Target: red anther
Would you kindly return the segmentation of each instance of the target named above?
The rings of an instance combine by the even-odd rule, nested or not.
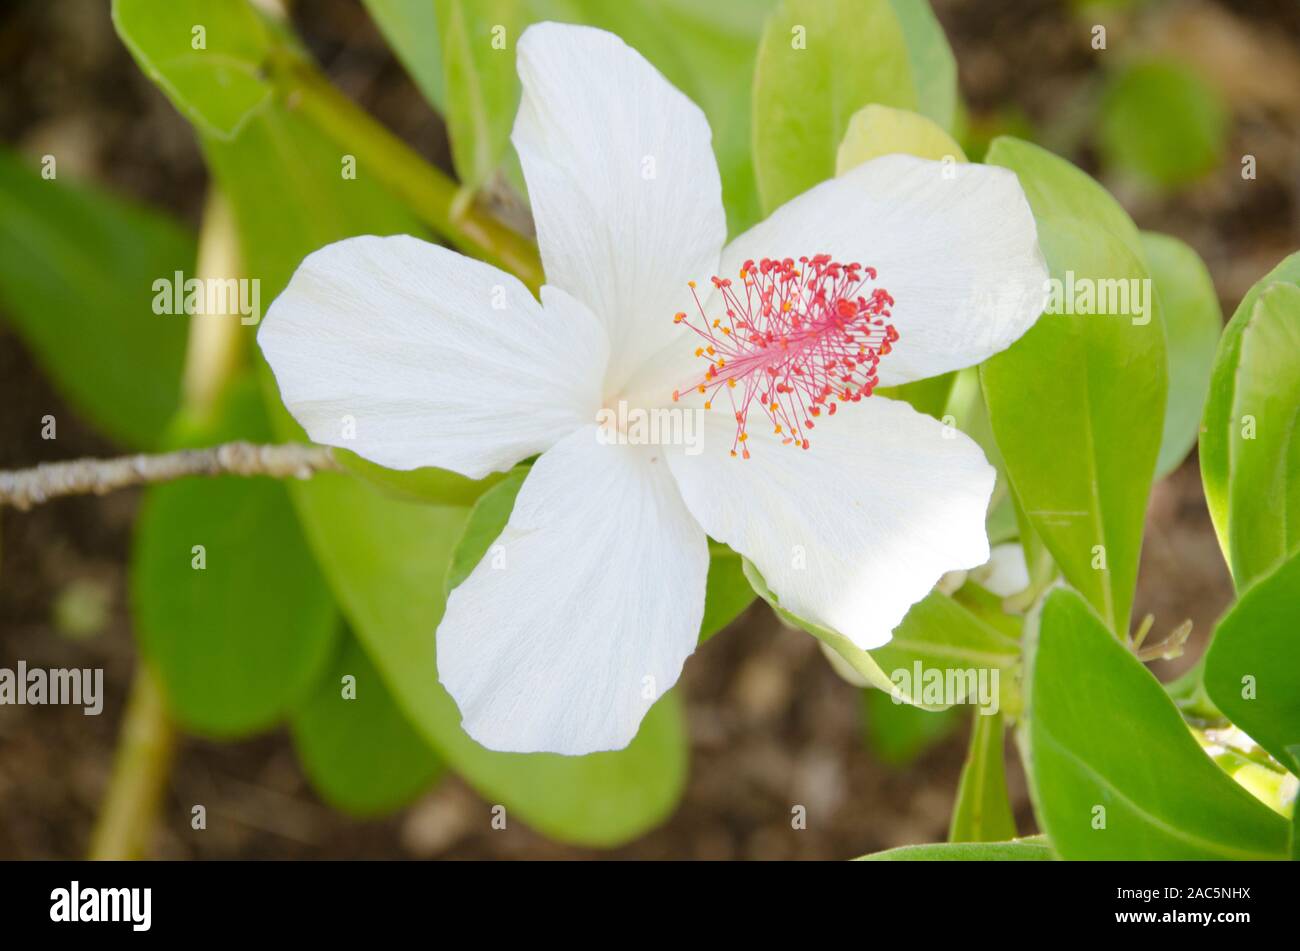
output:
[[[828,405],[828,415],[835,415],[839,402],[857,402],[873,392],[880,357],[888,353],[900,336],[889,320],[894,299],[885,289],[865,287],[877,277],[875,268],[836,262],[826,253],[809,258],[746,260],[739,273],[739,285],[716,275],[711,282],[722,298],[723,317],[710,319],[696,294],[700,323],[674,318],[688,326],[707,342],[696,354],[707,351],[708,369],[691,385],[712,400],[725,386],[738,424],[731,454],[749,458],[745,444],[750,404],[756,399],[786,446],[810,447],[804,431],[814,428],[813,417],[820,416],[820,405]]]

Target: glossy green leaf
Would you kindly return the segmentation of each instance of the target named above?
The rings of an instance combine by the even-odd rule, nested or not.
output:
[[[1214,285],[1205,264],[1191,247],[1174,237],[1144,231],[1141,237],[1153,284],[1160,299],[1166,334],[1169,387],[1160,449],[1156,469],[1156,479],[1160,478],[1177,468],[1196,443],[1218,342],[1223,326],[1223,319]]]
[[[1300,286],[1280,282],[1262,291],[1236,345],[1238,357],[1229,431],[1228,560],[1239,590],[1260,578],[1300,545],[1300,442],[1294,438],[1300,413]]]
[[[949,842],[998,842],[1015,838],[1017,832],[1008,794],[1005,775],[1003,717],[999,714],[986,715],[977,712],[973,718],[969,750],[963,769],[950,825]]]
[[[959,98],[956,59],[940,24],[934,15],[929,0],[891,0],[891,6],[901,25],[916,89],[918,111],[946,130],[954,130],[959,107]]]
[[[863,856],[858,861],[1047,861],[1056,858],[1045,836],[1035,836],[1012,841],[991,843],[948,843],[905,846]]]
[[[870,103],[915,110],[918,101],[903,30],[889,0],[785,0],[766,22],[754,75],[754,164],[762,207],[768,212],[835,174],[836,154],[854,113]]]
[[[1019,742],[1039,823],[1061,856],[1068,859],[1255,859],[1283,857],[1287,842],[1287,824],[1219,769],[1203,751],[1155,677],[1109,631],[1084,600],[1075,592],[1059,588],[1045,600],[1038,628],[1028,633],[1026,712],[1021,722]]]
[[[1117,633],[1127,631],[1135,586],[1146,506],[1162,434],[1167,385],[1165,338],[1158,297],[1152,291],[1136,230],[1118,208],[1091,199],[1100,188],[1063,160],[1014,140],[999,139],[989,151],[988,161],[1016,171],[1034,210],[1042,246],[1056,289],[1049,311],[1016,343],[981,366],[981,380],[993,430],[1015,494],[1029,522],[1067,578],[1094,605]]]
[[[1249,588],[1219,623],[1205,659],[1204,687],[1217,707],[1284,766],[1300,775],[1300,762],[1291,758],[1300,739],[1300,554],[1293,554],[1288,560]]]
[[[515,469],[483,494],[474,505],[464,531],[453,552],[444,583],[444,593],[448,594],[466,579],[483,558],[489,556],[492,544],[504,531],[514,506],[514,502],[527,474],[527,468]],[[709,572],[706,584],[706,599],[700,634],[701,643],[732,621],[754,600],[754,593],[745,576],[741,557],[724,546],[711,543]]]
[[[1249,423],[1237,415],[1238,400],[1237,392],[1241,379],[1252,374],[1250,367],[1242,365],[1242,346],[1248,327],[1257,319],[1257,306],[1264,292],[1279,284],[1300,286],[1300,253],[1289,256],[1250,289],[1223,331],[1214,364],[1201,434],[1199,454],[1206,500],[1221,546],[1233,571],[1238,588],[1243,588],[1250,581],[1233,564],[1234,549],[1232,519],[1232,499],[1240,482],[1234,461],[1240,457]],[[1278,434],[1274,420],[1272,435]],[[1254,434],[1259,435],[1257,420]]]
[[[70,404],[113,438],[133,448],[156,447],[178,404],[188,322],[186,317],[153,313],[153,282],[195,267],[194,237],[167,218],[93,190],[44,178],[24,161],[0,149],[0,317],[13,326]]]
[[[439,757],[396,705],[379,673],[354,638],[345,636],[336,657],[291,720],[293,739],[305,771],[321,797],[335,807],[355,815],[370,816],[388,813],[407,804],[434,783],[443,770]]]
[[[896,767],[909,765],[931,748],[953,734],[962,722],[965,711],[960,707],[954,706],[945,710],[931,711],[895,701],[893,697],[879,690],[863,690],[862,695],[865,741],[871,752],[885,764]]]
[[[290,487],[305,532],[343,612],[400,709],[437,753],[487,800],[555,839],[595,845],[614,845],[640,834],[666,816],[680,796],[687,767],[679,701],[671,694],[653,707],[628,750],[576,758],[547,754],[504,754],[485,750],[463,733],[456,705],[437,680],[434,635],[444,606],[443,577],[468,518],[468,508],[405,502],[348,474],[327,473]],[[266,300],[280,291],[303,256],[322,245],[358,233],[420,232],[404,209],[367,175],[344,181],[338,171],[339,148],[300,116],[274,107],[252,118],[234,143],[205,142],[208,158],[235,212],[250,274],[261,276]],[[269,407],[279,438],[302,438],[280,403],[268,373],[263,373]]]
[[[138,522],[131,566],[132,605],[141,649],[154,665],[174,716],[191,731],[218,736],[242,735],[275,725],[308,693],[328,661],[337,635],[338,619],[329,591],[303,538],[284,485],[272,479],[225,477],[213,479],[189,479],[152,487],[146,492]],[[180,445],[210,445],[236,438],[266,441],[270,438],[253,389],[241,386],[231,395],[216,421],[182,427],[175,442]]]
[[[1102,98],[1099,116],[1099,143],[1105,161],[1112,166],[1135,174],[1156,185],[1175,186],[1197,179],[1220,164],[1227,145],[1228,113],[1219,93],[1192,68],[1176,62],[1149,61],[1122,70],[1110,83]]]
[[[165,92],[179,111],[208,134],[228,139],[236,135],[247,119],[271,98],[271,86],[263,76],[263,66],[271,45],[269,30],[252,5],[244,0],[168,0],[164,4],[151,0],[113,0],[113,21],[118,34],[146,75]]]

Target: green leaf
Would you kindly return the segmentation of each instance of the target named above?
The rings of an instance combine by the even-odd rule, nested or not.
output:
[[[955,843],[929,844],[900,847],[860,857],[859,861],[1047,861],[1056,858],[1045,836],[1035,836],[1006,842],[988,843]]]
[[[1058,588],[1045,600],[1038,629],[1029,631],[1027,649],[1027,706],[1018,737],[1038,821],[1060,855],[1068,859],[1262,859],[1283,857],[1287,841],[1286,823],[1221,771],[1203,751],[1157,680],[1110,632],[1076,592]]]
[[[978,667],[1009,669],[1018,661],[1019,646],[1015,639],[986,623],[951,598],[936,590],[913,606],[894,632],[890,643],[873,651],[863,651],[841,633],[783,609],[756,567],[746,559],[743,569],[755,592],[786,622],[811,634],[836,652],[867,684],[927,710],[942,710],[954,701],[926,699],[921,690],[907,690],[904,683],[918,687],[915,671],[966,670]],[[956,684],[961,690],[955,702],[975,702],[981,698],[966,697],[964,681]],[[999,677],[1001,687],[1010,686]],[[890,678],[897,673],[899,683]]]
[[[131,562],[131,601],[142,652],[151,659],[175,717],[191,731],[216,736],[238,736],[274,726],[309,692],[330,657],[339,624],[334,605],[303,538],[284,486],[271,478],[186,479],[149,488],[140,511]],[[210,445],[238,437],[266,441],[269,437],[254,388],[237,386],[215,422],[178,426],[177,445]]]
[[[291,721],[294,743],[304,768],[315,789],[332,806],[355,815],[372,816],[391,812],[407,804],[432,785],[443,770],[441,761],[400,710],[367,655],[354,638],[346,636],[335,659],[304,704],[294,714]]]
[[[731,233],[741,232],[760,217],[751,158],[750,84],[762,18],[776,0],[717,0],[705,6],[689,0],[527,0],[476,2],[466,0],[369,0],[370,11],[424,92],[447,118],[458,173],[468,185],[480,184],[509,156],[509,137],[520,93],[515,67],[515,42],[529,24],[546,20],[586,24],[617,33],[705,111],[711,125]],[[489,44],[491,28],[505,26],[506,50],[493,50]],[[434,1],[441,26],[429,27],[425,13]],[[444,91],[449,87],[465,93],[449,103]]]
[[[1005,780],[1003,719],[1000,714],[982,714],[977,711],[974,716],[969,751],[965,762],[950,824],[949,842],[996,842],[1016,838],[1016,828]]]
[[[112,12],[115,29],[144,73],[164,91],[178,110],[205,132],[227,140],[237,134],[249,117],[269,100],[272,88],[263,76],[263,66],[271,47],[269,28],[246,0],[170,0],[161,4],[154,0],[114,0]]]
[[[1099,117],[1099,142],[1104,160],[1114,167],[1128,171],[1155,185],[1176,186],[1195,180],[1220,165],[1227,145],[1228,112],[1218,92],[1191,68],[1176,62],[1148,61],[1123,70],[1110,83],[1102,99]]]
[[[954,130],[959,104],[956,59],[941,26],[935,16],[928,0],[891,0],[891,6],[902,27],[912,73],[916,86],[918,111],[946,130]]]
[[[442,45],[438,33],[438,18],[434,0],[362,0],[363,4],[402,64],[430,105],[442,113],[445,93],[444,73],[441,52]]]
[[[1280,282],[1262,291],[1236,343],[1237,361],[1228,446],[1230,472],[1228,490],[1228,559],[1238,590],[1244,589],[1300,546],[1300,441],[1294,438],[1300,413],[1300,286]]]
[[[1199,455],[1207,504],[1223,551],[1233,572],[1239,591],[1251,578],[1239,576],[1239,571],[1232,564],[1235,545],[1231,523],[1232,501],[1238,482],[1235,461],[1240,455],[1246,423],[1236,414],[1238,381],[1253,372],[1248,366],[1242,367],[1242,346],[1246,330],[1257,318],[1257,305],[1264,292],[1279,283],[1300,286],[1300,252],[1285,259],[1249,290],[1223,332],[1214,365],[1201,434]]]
[[[898,767],[909,765],[925,752],[951,735],[961,723],[963,711],[956,706],[940,711],[931,711],[895,701],[893,697],[878,690],[863,690],[862,695],[864,722],[864,737],[867,745],[874,755],[887,765]]]
[[[515,499],[527,475],[527,467],[517,467],[483,494],[474,505],[465,529],[453,551],[444,583],[444,594],[449,595],[452,590],[464,581],[490,551],[492,544],[504,531],[513,508]],[[706,599],[700,634],[701,643],[733,620],[754,600],[754,593],[745,577],[742,560],[739,555],[722,545],[711,544],[709,573],[706,585]]]
[[[1294,554],[1278,568],[1252,585],[1219,623],[1205,658],[1204,686],[1217,707],[1284,766],[1300,776],[1300,762],[1292,758],[1296,745],[1300,743],[1300,554]]]
[[[133,448],[156,447],[178,405],[188,319],[153,313],[153,282],[195,266],[194,238],[172,220],[91,189],[46,179],[10,153],[0,149],[0,308],[62,393],[77,410],[113,438]]]
[[[917,98],[903,29],[888,0],[785,0],[766,23],[759,49],[754,80],[754,162],[762,208],[768,212],[835,174],[836,153],[854,113],[870,103],[915,110]]]
[[[1141,237],[1153,284],[1160,299],[1166,334],[1169,384],[1162,438],[1156,469],[1156,479],[1161,478],[1177,468],[1196,443],[1223,320],[1216,292],[1208,270],[1196,251],[1175,237],[1144,231]]]
[[[492,545],[505,530],[517,496],[528,473],[528,468],[517,467],[479,498],[471,510],[464,530],[454,548],[443,583],[444,596],[449,596],[451,592],[470,576],[473,570],[489,552]]]
[[[624,751],[575,758],[548,754],[505,754],[484,750],[463,732],[455,703],[437,681],[434,635],[445,604],[441,584],[468,517],[468,508],[404,502],[347,474],[327,473],[289,487],[305,532],[344,614],[402,712],[445,761],[490,803],[506,805],[508,814],[559,840],[609,847],[639,835],[664,818],[674,806],[684,784],[686,757],[679,700],[670,694],[651,709],[635,741]],[[206,140],[205,152],[235,212],[249,273],[261,277],[267,300],[280,291],[303,256],[323,244],[356,234],[421,233],[403,207],[367,175],[344,181],[339,174],[338,147],[302,117],[276,107],[251,118],[235,143]],[[273,423],[280,438],[302,438],[280,403],[265,367],[262,378]]]
[[[395,496],[413,501],[424,501],[436,504],[471,505],[486,491],[503,478],[502,474],[492,474],[480,480],[472,480],[457,473],[432,467],[423,467],[410,470],[388,469],[344,449],[334,449],[335,458],[348,470],[362,477]]]
[[[1052,219],[1075,219],[1110,232],[1125,244],[1135,257],[1142,258],[1143,246],[1140,233],[1125,210],[1107,190],[1083,171],[1044,148],[1010,136],[1000,136],[991,143],[985,157],[985,163],[1009,168],[1016,173],[1037,220]]]
[[[927,117],[907,110],[873,104],[856,111],[850,119],[836,156],[836,175],[878,157],[899,152],[935,161],[948,160],[965,164],[967,160],[959,144],[941,127]]]
[[[445,87],[456,92],[443,102],[444,117],[451,132],[452,154],[459,180],[466,189],[474,191],[487,182],[502,161],[521,94],[515,66],[515,46],[526,22],[527,5],[513,0],[436,0],[437,38],[441,43]]]
[[[1063,160],[1014,140],[998,139],[990,149],[987,161],[1016,171],[1034,210],[1042,247],[1061,300],[1012,346],[981,366],[981,380],[993,430],[1014,492],[1029,522],[1067,578],[1094,605],[1116,632],[1127,632],[1136,579],[1146,505],[1161,439],[1167,384],[1165,337],[1158,299],[1152,292],[1137,233],[1122,211],[1097,198],[1100,188]]]
[[[704,614],[701,622],[700,639],[701,644],[720,631],[737,618],[755,599],[756,595],[745,575],[743,558],[731,549],[711,542]]]

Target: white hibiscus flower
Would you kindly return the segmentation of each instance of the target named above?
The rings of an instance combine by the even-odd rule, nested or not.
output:
[[[869,392],[978,363],[1022,336],[1043,309],[1046,275],[1029,206],[1012,172],[976,165],[951,167],[903,156],[882,157],[811,189],[726,246],[719,178],[704,114],[623,41],[600,30],[547,23],[529,28],[517,44],[523,97],[512,136],[526,177],[547,281],[538,303],[518,280],[492,267],[412,237],[357,237],[308,255],[263,322],[258,338],[288,407],[310,436],[398,470],[433,465],[479,479],[537,454],[499,544],[505,570],[485,559],[451,595],[437,635],[439,677],[460,707],[466,732],[489,749],[580,754],[628,745],[650,705],[676,682],[701,626],[711,535],[751,560],[789,611],[841,631],[864,649],[884,644],[910,607],[947,571],[982,565],[990,556],[983,522],[995,475],[975,443],[904,404]],[[628,407],[702,412],[700,446],[629,445],[599,427],[621,401]],[[344,417],[355,420],[355,438],[342,441]]]

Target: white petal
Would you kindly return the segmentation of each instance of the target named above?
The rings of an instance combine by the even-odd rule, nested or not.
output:
[[[675,453],[670,460],[688,507],[710,535],[752,560],[785,609],[839,631],[865,650],[884,644],[912,604],[926,596],[945,572],[984,564],[990,553],[983,523],[996,475],[973,440],[900,402],[872,396],[818,422],[807,451],[781,445],[766,427],[750,426],[750,460],[729,457],[735,430],[729,413],[709,412],[700,454]]]
[[[616,393],[633,370],[674,336],[673,314],[692,307],[688,281],[704,282],[714,274],[726,231],[719,175],[711,147],[711,133],[704,113],[634,50],[613,34],[586,27],[544,23],[527,28],[519,42],[518,67],[524,90],[512,136],[526,179],[547,279],[587,304],[606,325],[612,346],[606,394]]]
[[[877,286],[884,287],[894,297],[893,322],[901,337],[879,366],[880,385],[890,386],[972,365],[1009,346],[1032,326],[1046,303],[1048,272],[1037,241],[1036,223],[1015,174],[992,166],[938,163],[901,154],[874,159],[814,188],[777,209],[770,217],[733,241],[723,253],[722,273],[734,278],[746,259],[798,257],[826,253],[842,263],[856,262],[878,269]]]
[[[695,648],[702,618],[708,562],[707,539],[683,502],[662,453],[652,447],[599,444],[595,426],[575,431],[538,459],[522,487],[506,529],[474,572],[451,593],[437,636],[439,678],[460,707],[463,728],[485,748],[518,752],[548,751],[574,755],[626,747],[652,703],[676,682],[685,659]]]
[[[257,338],[276,377],[284,403],[314,441],[351,450],[379,464],[398,470],[435,465],[475,478],[506,469],[595,418],[609,347],[602,327],[584,306],[556,288],[543,288],[544,310],[517,279],[495,268],[410,236],[363,236],[334,243],[309,255],[268,311]]]

